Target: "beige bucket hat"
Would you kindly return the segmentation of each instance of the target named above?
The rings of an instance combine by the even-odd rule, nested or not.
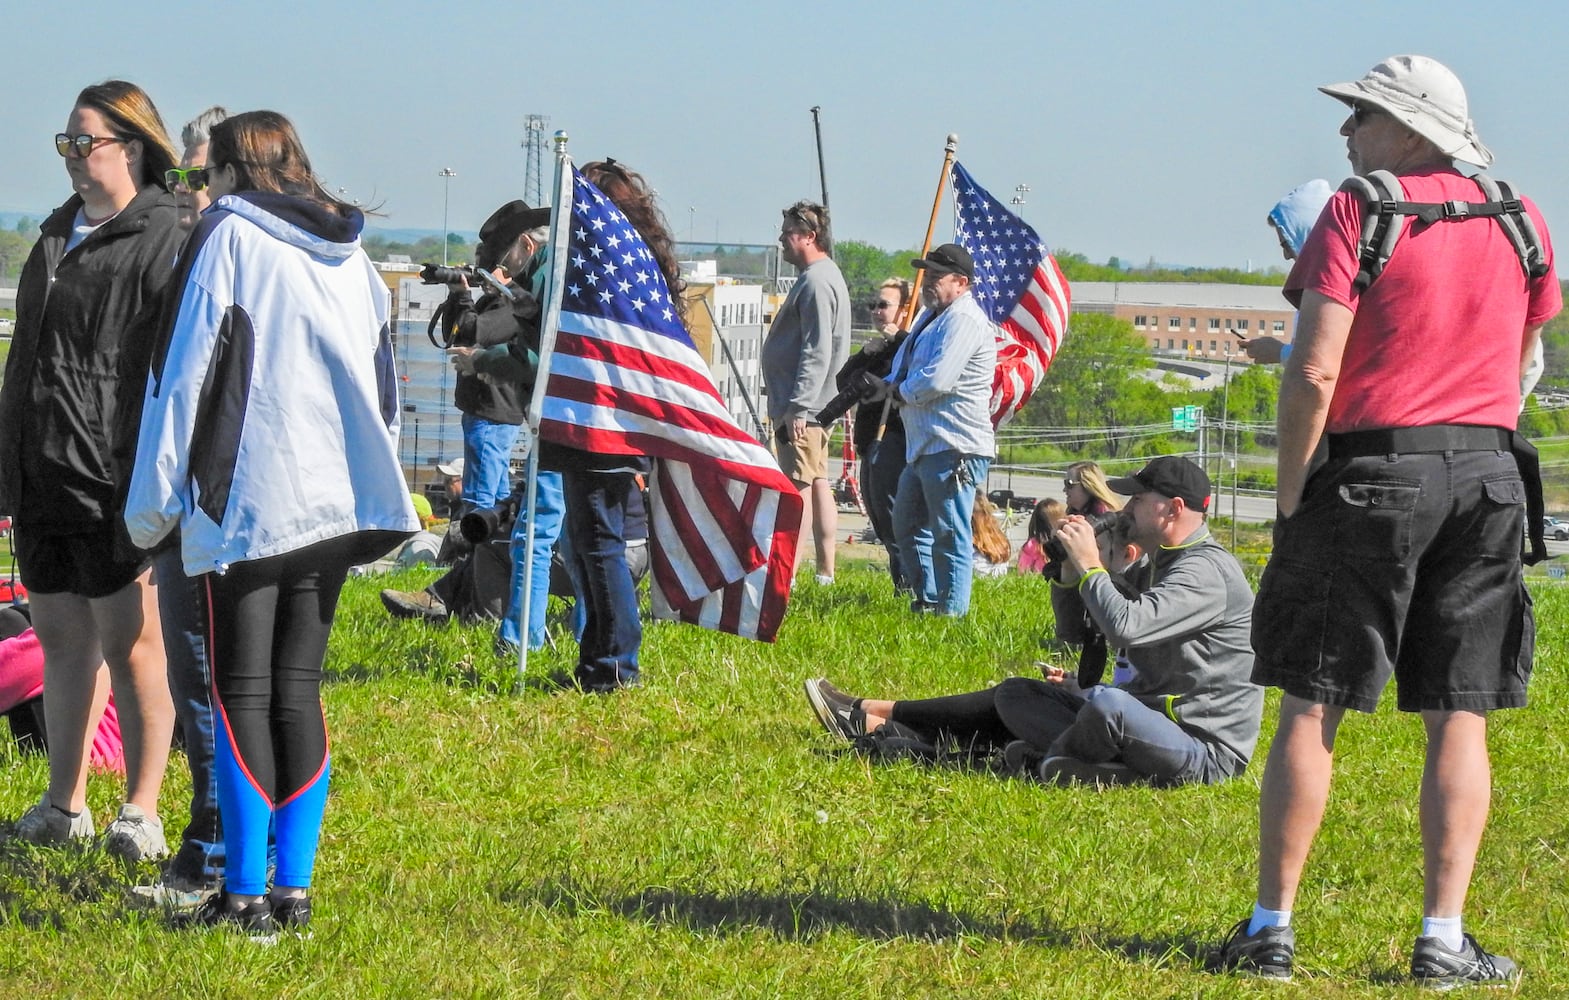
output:
[[[1493,161],[1493,154],[1480,140],[1469,116],[1467,99],[1463,85],[1453,72],[1437,60],[1419,55],[1397,55],[1378,63],[1360,80],[1323,86],[1319,90],[1348,104],[1365,103],[1383,110],[1415,132],[1433,142],[1449,157],[1485,168]]]

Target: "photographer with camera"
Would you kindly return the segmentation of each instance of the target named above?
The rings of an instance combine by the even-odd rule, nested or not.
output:
[[[431,320],[432,341],[438,323],[442,331],[442,349],[486,347],[509,341],[516,329],[511,317],[512,300],[503,287],[515,273],[520,275],[548,233],[549,209],[533,209],[517,199],[496,210],[481,227],[474,269],[426,264],[420,274],[426,284],[448,283],[449,297]],[[460,412],[464,444],[462,504],[453,520],[473,511],[494,508],[511,493],[509,466],[511,452],[526,414],[527,390],[519,383],[488,379],[458,371],[453,400]],[[472,284],[489,285],[477,301],[473,297]],[[495,281],[486,282],[479,272]]]
[[[1220,782],[1243,773],[1257,742],[1264,692],[1250,681],[1252,593],[1235,559],[1210,537],[1205,517],[1212,487],[1205,472],[1186,458],[1162,455],[1131,477],[1110,480],[1111,489],[1131,497],[1122,515],[1101,532],[1084,516],[1069,517],[1056,534],[1065,548],[1068,572],[1095,623],[1115,647],[1124,648],[1136,671],[1125,687],[1095,686],[1084,690],[1061,668],[1048,668],[1045,682],[1015,677],[992,689],[993,711],[1023,746],[1009,748],[1008,760],[1048,783],[1078,782],[1109,785],[1140,781],[1162,786]],[[890,722],[930,733],[930,708],[964,707],[926,702],[891,702],[849,698],[820,679],[807,682],[807,695],[829,732],[854,740]],[[1145,553],[1142,563],[1124,566],[1129,544]],[[1119,589],[1115,570],[1132,596]]]

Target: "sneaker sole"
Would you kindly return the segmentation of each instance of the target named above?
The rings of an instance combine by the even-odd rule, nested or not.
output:
[[[833,736],[849,741],[854,739],[843,731],[832,708],[824,699],[820,690],[820,684],[826,679],[822,678],[813,678],[806,681],[804,685],[806,695],[820,723]]]

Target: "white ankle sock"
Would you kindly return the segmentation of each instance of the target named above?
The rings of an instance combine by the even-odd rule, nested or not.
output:
[[[1261,904],[1255,903],[1254,911],[1247,930],[1249,936],[1256,935],[1263,927],[1286,927],[1290,926],[1291,910],[1272,910],[1264,908]]]
[[[1462,916],[1452,917],[1424,917],[1422,921],[1421,936],[1438,938],[1449,950],[1458,951],[1464,945]]]

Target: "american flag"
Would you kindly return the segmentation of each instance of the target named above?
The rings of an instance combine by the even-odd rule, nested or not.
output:
[[[663,276],[646,244],[616,205],[573,168],[569,226],[564,229],[565,278],[560,293],[560,317],[540,412],[541,437],[590,452],[645,454],[656,459],[650,485],[650,547],[654,616],[680,620],[764,641],[773,641],[788,602],[802,512],[802,498],[768,451],[735,424],[676,311]]]
[[[1023,407],[1044,376],[1066,334],[1071,300],[1069,285],[1037,232],[983,189],[957,161],[951,170],[957,216],[956,242],[972,254],[976,272],[973,293],[980,307],[998,327],[997,362],[991,405],[993,426],[1002,426]]]

